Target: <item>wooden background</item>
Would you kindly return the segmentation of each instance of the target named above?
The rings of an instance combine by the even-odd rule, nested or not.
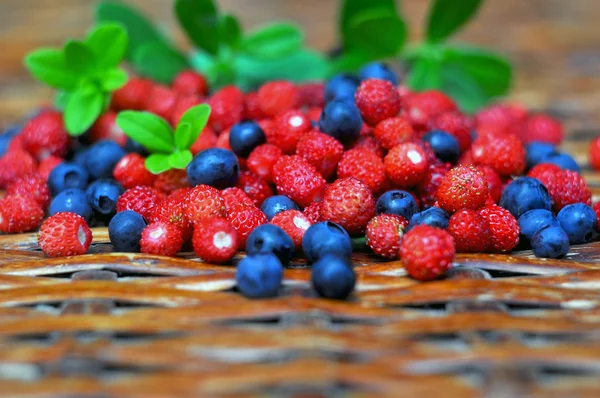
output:
[[[514,61],[516,76],[512,98],[522,102],[534,109],[550,110],[567,122],[571,131],[593,129],[600,125],[600,3],[596,0],[498,0],[485,2],[478,18],[455,39],[490,47],[504,53]],[[49,99],[48,91],[32,80],[22,66],[22,58],[29,51],[39,46],[60,44],[66,37],[78,37],[91,25],[94,0],[0,0],[0,125],[5,125],[17,120],[38,104]],[[338,2],[333,0],[219,0],[222,9],[236,13],[247,28],[275,19],[294,19],[305,29],[308,45],[326,51],[336,45],[336,13]],[[173,32],[181,43],[185,45],[185,40],[174,26],[170,0],[129,0]],[[419,37],[422,32],[422,24],[429,2],[424,0],[403,0],[402,7],[411,27],[411,38]]]

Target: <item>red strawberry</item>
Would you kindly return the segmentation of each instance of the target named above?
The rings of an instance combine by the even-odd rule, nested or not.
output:
[[[379,141],[374,136],[368,135],[361,135],[350,147],[350,149],[364,149],[374,153],[379,157],[383,158],[387,152],[383,147]]]
[[[148,224],[141,234],[140,244],[141,252],[143,253],[166,256],[175,256],[180,252],[184,242],[182,232],[180,228],[169,222],[159,221]]]
[[[429,130],[442,130],[454,136],[458,141],[461,153],[469,149],[471,145],[471,135],[472,125],[470,121],[466,116],[456,112],[446,112],[436,116],[429,121]]]
[[[22,150],[9,150],[4,156],[0,157],[0,189],[5,187],[16,178],[21,175],[25,175],[33,173],[36,171],[36,161],[29,153]]]
[[[220,264],[228,262],[234,257],[238,249],[237,232],[230,222],[224,218],[216,217],[211,217],[200,220],[195,226],[193,236],[193,247],[196,254],[204,261],[210,263]]]
[[[570,204],[579,203],[583,203],[591,205],[591,192],[583,177],[574,171],[568,170],[563,170],[557,167],[555,168],[549,165],[539,164],[532,169],[529,174],[533,177],[541,181],[543,185],[547,188],[553,203],[553,211],[558,212],[564,207]]]
[[[297,110],[291,110],[280,114],[275,120],[273,129],[265,131],[266,138],[268,143],[278,146],[285,154],[293,154],[295,151],[300,137],[312,129],[311,123],[307,116],[302,112]]]
[[[415,135],[412,127],[409,121],[405,117],[399,116],[386,119],[377,124],[374,130],[374,135],[384,148],[389,150],[402,143],[412,141]]]
[[[38,243],[44,253],[50,257],[59,257],[79,255],[83,255],[87,252],[92,241],[92,233],[84,218],[74,213],[66,212],[59,212],[45,220],[40,228]]]
[[[20,135],[24,149],[37,159],[42,160],[50,156],[55,156],[62,157],[66,154],[69,144],[69,137],[65,129],[62,114],[55,111],[48,110],[41,113],[26,123]]]
[[[488,196],[488,185],[483,173],[473,166],[457,166],[447,172],[445,176],[443,177],[436,196],[440,207],[451,214],[462,209],[470,209],[475,210],[483,206]]]
[[[598,227],[600,230],[600,202],[598,202],[593,205],[593,209],[598,219]]]
[[[361,113],[363,120],[370,125],[374,126],[385,119],[395,117],[399,112],[401,108],[401,99],[397,90],[391,82],[385,80],[375,79],[367,79],[362,81],[356,92],[355,97],[356,104]]]
[[[126,85],[114,92],[112,98],[112,107],[116,110],[141,110],[146,109],[147,103],[154,85],[151,80],[141,78],[131,77],[126,84]]]
[[[445,94],[439,91],[433,90],[410,94],[405,98],[404,113],[416,130],[424,133],[427,129],[427,125],[430,119],[445,112],[451,112],[457,109],[456,105],[452,99]]]
[[[54,156],[50,156],[39,163],[37,172],[40,177],[45,181],[47,181],[51,172],[56,166],[64,161],[64,159],[59,157]]]
[[[368,222],[375,214],[375,206],[376,202],[371,190],[361,181],[355,178],[351,177],[349,178],[342,178],[337,180],[327,187],[323,196],[322,214],[324,219],[335,222],[345,228],[349,234],[358,234],[364,232]]]
[[[230,209],[236,204],[240,203],[245,204],[251,206],[255,206],[254,202],[244,191],[237,187],[230,187],[220,191],[222,197],[224,201],[226,212]]]
[[[503,183],[499,176],[492,167],[481,165],[476,168],[482,172],[488,184],[488,190],[491,197],[494,202],[498,203],[502,194],[504,187]]]
[[[198,138],[194,143],[190,149],[193,155],[195,155],[205,149],[212,148],[216,146],[218,137],[217,136],[213,129],[208,126],[205,126]]]
[[[476,211],[468,209],[461,209],[451,216],[449,223],[448,232],[453,236],[457,253],[482,253],[486,251],[491,241],[491,233],[489,223],[480,215]]]
[[[366,242],[376,255],[390,259],[397,259],[399,255],[400,246],[405,230],[408,225],[408,221],[401,216],[389,214],[381,214],[372,218],[368,223],[366,229]]]
[[[597,137],[591,141],[589,149],[589,162],[591,167],[596,170],[600,170],[600,136]]]
[[[488,249],[490,252],[495,253],[510,252],[516,247],[519,241],[519,236],[520,230],[517,221],[508,210],[496,205],[483,207],[477,211],[489,224],[491,235],[491,240]]]
[[[258,120],[262,119],[266,116],[260,107],[259,97],[257,92],[250,92],[245,94],[244,99],[244,120]]]
[[[279,159],[273,167],[272,172],[278,193],[287,196],[300,206],[305,207],[315,200],[319,198],[326,184],[325,180],[315,167],[299,156],[294,155],[292,156],[284,156]]]
[[[184,241],[187,241],[191,238],[193,230],[193,226],[185,214],[185,200],[177,196],[169,196],[154,207],[151,218],[151,222],[167,222],[175,225],[181,230]]]
[[[46,208],[50,202],[50,191],[46,182],[42,177],[37,174],[29,174],[17,178],[10,183],[7,188],[7,196],[29,196],[36,200],[43,210]]]
[[[311,164],[319,171],[324,178],[329,178],[334,174],[339,163],[343,156],[344,148],[342,144],[334,138],[318,131],[314,130],[303,135],[298,142],[296,154],[307,160]]]
[[[471,165],[475,165],[473,158],[471,149],[468,150],[462,153],[457,162],[457,165],[466,165],[464,166]]]
[[[165,195],[156,189],[149,187],[139,186],[127,190],[120,196],[117,202],[117,213],[126,210],[132,210],[142,215],[145,219],[150,220],[155,207],[165,198]]]
[[[354,177],[364,182],[370,188],[372,192],[380,192],[383,187],[386,180],[385,167],[382,159],[374,153],[364,149],[352,149],[344,153],[342,158],[338,165],[338,178]]]
[[[447,231],[426,225],[418,225],[405,234],[400,247],[400,255],[405,269],[411,277],[423,281],[427,281],[436,279],[442,276],[451,268],[455,253],[453,238]]]
[[[323,221],[322,210],[322,201],[316,202],[317,201],[313,202],[303,210],[303,213],[306,217],[312,224],[317,223]]]
[[[30,195],[8,195],[0,200],[0,232],[9,233],[18,233],[27,232],[35,229],[40,226],[44,216],[44,211],[34,197]]]
[[[520,136],[521,140],[526,144],[533,141],[538,141],[547,142],[558,146],[563,140],[564,133],[562,124],[557,120],[546,114],[536,114],[530,116],[523,125]]]
[[[254,206],[245,205],[240,203],[235,205],[227,211],[227,219],[237,232],[238,248],[244,250],[247,238],[252,231],[257,227],[263,224],[267,223],[267,218],[260,210]]]
[[[89,137],[91,142],[96,142],[102,140],[111,140],[118,143],[122,147],[126,145],[128,138],[120,127],[116,123],[117,112],[112,111],[108,111],[101,115],[92,126],[90,130]]]
[[[400,187],[410,187],[420,183],[423,179],[428,166],[425,151],[417,144],[411,142],[407,142],[398,145],[391,150],[384,159],[384,163],[386,174],[392,182]]]
[[[265,199],[273,195],[273,191],[267,182],[259,177],[248,171],[244,171],[240,173],[236,186],[242,190],[247,196],[251,198],[256,206],[260,207]]]
[[[417,192],[419,200],[424,207],[432,207],[437,200],[437,192],[445,174],[450,170],[451,166],[449,163],[437,163],[433,164],[430,164],[421,183],[417,187]]]
[[[188,95],[205,96],[208,91],[208,85],[206,80],[204,76],[195,71],[191,70],[184,70],[179,73],[175,78],[172,83],[172,89],[181,95]]]
[[[213,187],[201,184],[194,187],[190,190],[185,201],[185,207],[184,209],[186,217],[194,224],[204,218],[216,216],[222,218],[225,214],[225,204],[223,199],[218,190]]]
[[[264,144],[258,146],[252,151],[247,159],[247,167],[251,172],[269,182],[273,182],[272,171],[273,166],[283,155],[283,151],[277,146],[270,144]]]
[[[178,94],[176,92],[165,86],[159,85],[155,85],[150,92],[146,105],[146,110],[167,120],[169,120],[173,109],[178,98]]]
[[[230,129],[225,129],[227,130],[222,131],[218,137],[216,143],[216,147],[231,150],[230,144],[229,143]]]
[[[169,194],[173,192],[178,189],[189,187],[186,170],[178,169],[171,169],[157,175],[153,187],[166,194]]]
[[[231,127],[242,120],[244,109],[244,95],[240,89],[234,86],[225,86],[213,94],[208,101],[211,108],[211,112],[209,120],[209,124],[216,132],[220,132]]]
[[[275,117],[280,114],[297,107],[299,97],[298,96],[298,90],[293,83],[286,81],[271,81],[261,86],[258,92],[258,99],[260,107],[264,114],[269,117]]]
[[[473,142],[472,149],[472,155],[475,163],[481,165],[487,165],[491,167],[501,176],[520,175],[526,167],[526,153],[522,143],[517,137],[511,134],[502,136],[497,134],[492,134],[485,136],[480,136]]]
[[[478,135],[483,135],[499,133],[506,134],[515,130],[515,126],[518,127],[522,126],[526,122],[527,116],[527,111],[519,105],[513,104],[494,104],[479,111],[475,118],[475,125]]]
[[[309,220],[303,213],[297,210],[285,210],[278,213],[271,219],[271,223],[278,226],[284,230],[292,239],[296,248],[300,249],[302,245],[302,239],[306,231],[312,223]]]
[[[311,107],[305,110],[306,115],[309,119],[310,120],[314,122],[318,122],[320,119],[321,113],[322,115],[323,108],[319,107]]]
[[[177,98],[170,112],[169,117],[170,115],[169,121],[172,126],[177,126],[180,120],[185,113],[191,108],[202,103],[203,102],[202,98],[196,95],[181,95],[177,97]]]
[[[120,183],[126,190],[138,186],[152,186],[156,180],[156,176],[148,171],[145,166],[145,159],[140,155],[136,153],[129,153],[122,158],[116,165],[113,171],[113,175],[116,181]]]
[[[325,105],[325,101],[324,97],[325,87],[323,83],[306,83],[298,85],[298,106],[311,107],[317,107],[321,108]]]

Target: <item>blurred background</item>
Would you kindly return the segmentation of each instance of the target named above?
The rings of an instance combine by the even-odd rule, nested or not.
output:
[[[566,122],[571,134],[598,128],[600,124],[600,3],[596,0],[488,0],[483,5],[478,16],[453,39],[491,48],[503,53],[512,60],[515,68],[514,86],[510,98],[533,109],[549,111]],[[50,101],[50,91],[30,78],[21,61],[27,52],[41,46],[57,46],[69,37],[80,37],[91,24],[95,0],[0,0],[0,125],[4,126],[18,120],[40,104]],[[338,1],[331,0],[218,0],[221,9],[235,13],[246,29],[276,19],[295,20],[305,31],[308,46],[327,52],[337,45],[337,17]],[[182,45],[187,44],[175,25],[170,0],[127,0],[157,21],[162,21],[162,25]],[[398,0],[409,25],[411,39],[420,37],[429,2],[425,0]]]

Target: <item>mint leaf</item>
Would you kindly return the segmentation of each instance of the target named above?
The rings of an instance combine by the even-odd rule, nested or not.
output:
[[[253,57],[267,59],[278,58],[287,56],[300,49],[304,39],[303,34],[297,26],[287,23],[274,23],[262,27],[248,34],[242,43],[241,49]]]
[[[124,111],[119,113],[116,119],[117,125],[123,130],[126,135],[152,152],[160,152],[169,153],[175,148],[173,133],[172,129],[166,121],[160,117],[148,112],[128,111]]]
[[[116,67],[119,65],[126,53],[128,44],[128,39],[126,30],[119,25],[113,23],[97,27],[90,32],[86,40],[87,47],[94,53],[98,67],[106,69]]]
[[[148,156],[145,161],[145,166],[147,170],[154,174],[159,174],[168,170],[172,168],[169,163],[170,155],[164,154],[160,154],[156,153]]]
[[[54,102],[53,100],[54,107],[60,110],[64,110],[66,107],[69,101],[72,94],[71,92],[63,91],[59,91],[55,94],[54,98]]]
[[[407,31],[405,23],[396,13],[383,8],[381,9],[373,9],[365,11],[354,16],[349,22],[346,34],[346,50],[350,52],[357,51],[364,54],[369,54],[373,59],[389,57],[396,55],[401,49],[406,39]]]
[[[72,93],[70,96],[64,112],[64,116],[65,126],[70,135],[78,136],[84,133],[91,126],[101,113],[103,109],[104,98],[102,93],[98,89],[91,85],[87,85]]]
[[[170,167],[178,169],[185,169],[190,162],[192,161],[193,157],[192,153],[188,149],[177,151],[169,155],[168,162]]]
[[[211,110],[210,106],[206,104],[200,104],[189,109],[183,114],[177,127],[175,133],[175,141],[178,149],[188,149],[193,145],[206,125],[207,125]]]
[[[219,24],[216,6],[212,0],[176,0],[175,5],[175,12],[180,23],[190,39],[195,45],[211,54],[216,55],[219,49]]]
[[[442,84],[442,79],[441,72],[442,66],[440,60],[422,58],[415,61],[411,66],[406,80],[409,88],[416,91],[421,91],[440,88]]]
[[[483,0],[435,0],[430,10],[427,29],[427,38],[429,42],[434,43],[444,40],[454,33],[471,18],[475,15],[482,1]]]
[[[175,144],[177,148],[181,150],[189,148],[188,143],[192,134],[192,125],[187,122],[180,122],[177,127],[175,134]]]
[[[122,87],[127,83],[128,77],[127,73],[123,70],[118,68],[113,68],[104,73],[101,81],[103,90],[111,92],[116,90]]]
[[[344,0],[342,6],[340,16],[340,34],[343,40],[344,48],[348,48],[348,39],[347,34],[350,27],[350,21],[357,15],[370,10],[384,10],[394,14],[397,13],[395,0],[371,0],[367,1],[363,0]]]
[[[83,77],[91,75],[95,70],[98,60],[92,51],[83,42],[71,40],[67,42],[64,48],[64,53],[66,62],[70,69]]]
[[[217,62],[216,58],[202,51],[192,50],[189,61],[192,68],[202,73],[207,79],[211,87],[216,86],[217,77],[217,70],[216,66]]]
[[[475,80],[470,77],[466,72],[459,67],[445,64],[441,72],[442,76],[442,90],[453,98],[464,112],[473,113],[487,103],[488,98]]]
[[[219,20],[219,36],[222,43],[226,45],[235,50],[239,47],[241,39],[241,28],[238,19],[233,15],[226,14],[222,16]]]
[[[369,54],[356,50],[344,52],[341,56],[335,58],[332,62],[332,70],[334,73],[345,72],[355,72],[359,70],[366,63],[372,60],[374,58]]]
[[[73,89],[79,83],[80,77],[70,69],[66,62],[64,54],[61,50],[44,48],[33,51],[25,57],[25,64],[27,68],[34,77],[54,88],[66,90]]]
[[[134,63],[139,74],[149,77],[159,82],[166,84],[170,84],[178,73],[187,68],[188,64],[186,58],[181,54],[167,45],[161,42],[151,42],[143,45],[137,50],[134,56]]]

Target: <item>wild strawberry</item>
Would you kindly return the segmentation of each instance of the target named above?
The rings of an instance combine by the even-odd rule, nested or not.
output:
[[[292,239],[296,248],[299,249],[302,247],[302,239],[306,231],[312,223],[309,220],[303,213],[297,210],[286,210],[276,214],[271,220],[271,223],[278,226],[284,230]]]
[[[0,188],[4,188],[11,182],[20,175],[24,175],[34,173],[36,170],[36,162],[30,154],[22,150],[9,150],[4,156],[0,157]]]
[[[159,85],[155,85],[150,92],[146,105],[146,110],[167,120],[170,120],[171,113],[178,98],[178,94],[176,92],[165,86]]]
[[[91,142],[96,142],[102,140],[111,140],[116,142],[123,147],[126,145],[128,139],[124,132],[116,123],[117,112],[112,111],[108,111],[99,117],[90,129],[89,137]]]
[[[482,172],[475,167],[471,166],[457,166],[452,169],[443,177],[436,196],[440,207],[451,214],[462,209],[470,209],[475,210],[483,206],[488,196],[489,188],[486,180]]]
[[[313,202],[303,210],[303,213],[306,217],[312,224],[317,223],[323,221],[322,210],[322,202],[320,201],[316,201],[314,202]]]
[[[22,196],[20,195],[8,195],[0,200],[0,232],[9,233],[18,233],[27,232],[35,229],[40,226],[44,216],[44,211],[40,205],[33,196],[29,195]]]
[[[259,177],[248,171],[244,171],[240,173],[238,181],[236,186],[242,190],[246,195],[252,199],[255,205],[259,207],[266,198],[273,196],[273,192],[267,181],[264,180]]]
[[[69,137],[65,129],[62,114],[55,111],[45,111],[28,121],[24,126],[20,135],[24,149],[37,159],[42,160],[50,156],[55,156],[62,157],[66,154],[69,144]]]
[[[416,139],[412,142],[420,147],[424,152],[426,156],[426,160],[428,165],[440,163],[441,162],[437,157],[430,144],[420,139]]]
[[[557,167],[556,169],[539,164],[530,171],[531,176],[538,179],[547,188],[553,203],[553,211],[558,212],[564,207],[570,204],[579,203],[583,203],[591,205],[591,192],[583,177],[576,172],[569,170],[563,170]]]
[[[429,121],[429,130],[442,130],[454,136],[458,141],[461,153],[470,148],[471,144],[471,134],[472,126],[470,120],[464,115],[457,112],[446,112],[436,116]]]
[[[156,189],[149,187],[139,186],[127,190],[120,196],[117,202],[117,213],[126,210],[132,210],[142,215],[145,219],[150,220],[155,207],[165,198],[165,195]]]
[[[508,210],[496,205],[483,207],[477,211],[489,224],[491,235],[490,245],[488,247],[488,251],[495,253],[510,252],[516,247],[519,241],[519,236],[520,230],[517,221]]]
[[[488,184],[488,190],[491,197],[494,203],[498,203],[500,199],[502,193],[504,189],[504,184],[499,175],[495,172],[493,168],[485,165],[477,166],[477,169],[482,172]]]
[[[421,281],[427,281],[436,279],[442,276],[451,268],[455,253],[453,238],[447,231],[426,225],[418,225],[405,234],[402,240],[400,248],[400,256],[405,269],[411,277]]]
[[[437,192],[440,185],[445,174],[450,170],[451,166],[449,163],[435,163],[428,166],[423,179],[417,187],[417,195],[424,208],[425,207],[432,207],[437,200]]]
[[[343,145],[336,139],[326,134],[313,130],[303,135],[298,142],[296,154],[306,160],[315,167],[324,178],[329,178],[334,174],[339,163],[342,158],[344,151]]]
[[[193,225],[188,219],[185,214],[185,201],[177,197],[169,196],[154,207],[151,218],[151,222],[165,222],[173,224],[181,229],[184,241],[188,241],[191,237],[193,230]]]
[[[56,166],[64,161],[64,159],[59,157],[54,156],[50,156],[43,160],[39,163],[37,171],[40,177],[45,181],[47,181],[51,172]]]
[[[386,155],[387,151],[383,147],[379,141],[373,136],[366,135],[362,136],[362,134],[350,147],[349,149],[363,149],[372,152],[378,156],[378,157],[382,158]]]
[[[377,124],[374,130],[374,135],[384,148],[389,150],[402,143],[412,141],[414,137],[414,132],[412,127],[408,120],[401,116],[386,119]]]
[[[280,114],[293,109],[297,107],[298,101],[298,90],[293,83],[286,81],[272,81],[261,86],[258,92],[258,99],[260,107],[264,114],[268,117],[275,117]]]
[[[36,200],[43,210],[48,206],[50,199],[50,190],[45,180],[37,174],[27,174],[29,175],[24,175],[13,180],[7,187],[7,196],[29,196]]]
[[[335,222],[343,227],[350,234],[358,234],[364,232],[368,222],[375,214],[375,199],[370,189],[361,181],[355,178],[351,177],[338,179],[327,187],[323,196],[322,214],[324,219]]]
[[[401,108],[401,100],[398,92],[392,83],[386,80],[374,79],[367,79],[362,81],[355,94],[355,98],[356,104],[361,113],[363,120],[370,125],[373,126],[386,119],[394,117],[398,114]]]
[[[515,130],[515,126],[521,127],[526,122],[527,116],[527,111],[519,105],[515,104],[494,104],[479,111],[475,118],[475,127],[479,135],[484,136],[488,134],[506,134]]]
[[[184,242],[183,238],[182,231],[179,227],[169,222],[159,221],[148,224],[141,234],[140,244],[141,252],[143,253],[166,256],[175,256],[180,252]]]
[[[156,176],[148,171],[145,166],[145,159],[140,155],[136,153],[129,153],[122,158],[116,165],[113,171],[113,175],[116,181],[120,183],[126,190],[138,186],[153,186]]]
[[[244,109],[244,95],[240,89],[234,86],[225,86],[213,94],[208,101],[211,108],[211,112],[209,120],[209,124],[216,132],[220,132],[231,127],[242,120]]]
[[[491,167],[501,176],[520,175],[526,167],[526,161],[525,157],[526,153],[522,143],[517,137],[511,134],[502,136],[495,134],[479,137],[473,142],[472,149],[472,154],[474,162],[481,165],[487,165]]]
[[[326,184],[326,180],[322,176],[315,167],[299,156],[295,155],[291,156],[282,156],[274,165],[272,171],[273,177],[279,194],[287,196],[300,206],[305,207],[315,200],[319,198]]]
[[[520,136],[521,140],[526,144],[533,141],[538,141],[547,142],[558,146],[563,140],[564,133],[562,124],[557,120],[546,114],[536,114],[530,116],[523,125]]]
[[[561,169],[560,167],[554,164],[548,163],[540,163],[535,166],[528,171],[527,176],[538,179],[544,183],[544,181],[553,178],[555,174],[559,173]]]
[[[211,217],[200,220],[195,226],[193,236],[193,246],[195,254],[204,261],[209,263],[220,264],[228,262],[234,257],[238,249],[237,232],[230,222],[224,218],[216,217]]]
[[[190,149],[190,150],[194,156],[200,152],[205,149],[212,148],[216,146],[218,138],[216,134],[213,129],[208,126],[205,126],[198,138],[194,143]]]
[[[468,150],[462,153],[457,162],[457,165],[465,165],[463,166],[471,165],[475,165],[473,158],[471,149]]]
[[[485,252],[490,244],[491,238],[491,233],[489,223],[480,215],[475,210],[463,209],[458,211],[450,217],[448,231],[452,235],[454,239],[456,251],[460,253],[481,253]]]
[[[113,93],[112,100],[112,107],[116,110],[141,110],[146,109],[147,103],[150,97],[150,94],[154,86],[153,82],[151,80],[135,77],[131,77],[125,85]]]
[[[400,246],[405,230],[408,225],[408,221],[402,216],[390,214],[381,214],[372,218],[368,223],[366,229],[366,242],[376,255],[390,259],[397,259],[399,255]]]
[[[322,108],[325,104],[324,94],[325,88],[323,83],[305,83],[298,86],[298,106],[311,107],[318,107]]]
[[[596,170],[600,170],[600,136],[597,137],[591,141],[589,149],[589,162],[592,168]]]
[[[420,183],[423,179],[428,166],[425,151],[417,144],[411,142],[407,142],[398,145],[391,150],[389,152],[384,159],[384,163],[386,174],[392,182],[400,187],[410,187]]]
[[[227,211],[227,219],[237,232],[238,244],[238,249],[244,249],[247,238],[252,231],[257,227],[263,224],[267,223],[267,217],[257,207],[245,205],[240,203],[240,204],[235,205]]]
[[[598,220],[598,224],[597,228],[600,229],[600,202],[597,202],[593,205],[593,209],[599,221]]]
[[[280,114],[275,120],[273,129],[265,131],[266,138],[268,143],[278,146],[285,154],[293,154],[295,151],[300,137],[312,129],[311,123],[307,116],[302,112],[297,110],[291,110]]]
[[[183,115],[191,108],[202,103],[203,99],[196,95],[179,95],[169,113],[169,118],[168,120],[173,127],[177,126]]]
[[[237,187],[230,187],[219,191],[224,201],[226,213],[230,209],[236,204],[240,203],[245,204],[251,206],[255,206],[254,201],[241,189]]]
[[[258,120],[262,119],[266,116],[260,107],[259,98],[257,92],[247,92],[244,97],[244,120]]]
[[[188,219],[194,224],[203,218],[212,217],[214,216],[221,217],[225,216],[225,204],[223,199],[218,190],[213,187],[201,184],[194,187],[190,190],[186,199],[184,211]]]
[[[172,83],[172,89],[181,95],[188,95],[205,96],[208,91],[208,85],[206,80],[204,76],[195,71],[191,70],[184,70],[179,73],[175,78]]]
[[[317,123],[319,120],[323,110],[323,108],[319,107],[312,107],[308,108],[304,111],[306,115],[312,122]]]
[[[452,99],[440,91],[431,90],[418,93],[414,93],[406,96],[404,107],[404,113],[416,130],[423,132],[427,130],[427,125],[430,119],[442,113],[456,111],[456,105]]]
[[[173,192],[178,189],[189,187],[186,171],[181,169],[171,169],[157,175],[153,185],[153,187],[166,194],[169,194]]]
[[[44,254],[50,257],[59,257],[79,255],[83,255],[87,252],[92,241],[92,233],[84,218],[74,213],[66,212],[59,212],[45,220],[40,228],[38,243]]]
[[[273,166],[283,155],[283,151],[277,146],[270,144],[264,144],[258,146],[252,151],[247,159],[247,166],[250,171],[268,182],[273,182],[272,170]]]
[[[352,149],[344,153],[342,158],[338,165],[338,178],[354,177],[364,182],[370,188],[372,192],[380,192],[386,179],[385,168],[382,159],[374,153],[364,149]]]

